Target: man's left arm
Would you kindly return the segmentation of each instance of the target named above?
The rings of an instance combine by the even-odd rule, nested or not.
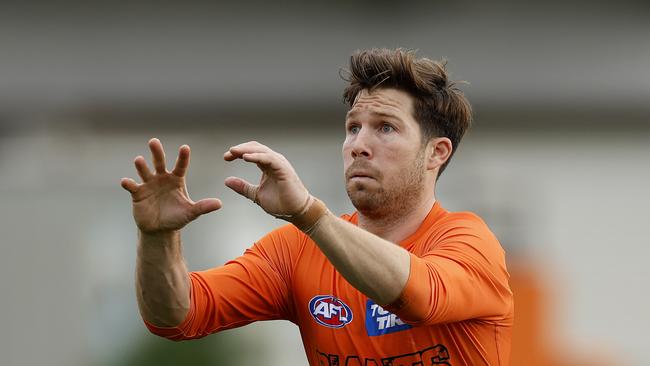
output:
[[[398,246],[361,229],[325,211],[315,225],[305,231],[316,243],[340,273],[356,288],[374,300],[384,308],[398,315],[402,320],[414,325],[443,323],[471,319],[482,319],[505,325],[512,321],[512,293],[509,287],[504,252],[497,240],[482,220],[473,214],[460,213],[446,223],[443,231],[423,254],[415,255]],[[326,210],[323,205],[320,211]]]
[[[507,283],[507,275],[503,253],[499,244],[480,219],[472,217],[457,223],[437,245],[435,249],[419,257],[394,244],[355,226],[331,214],[323,203],[311,196],[286,158],[268,147],[253,141],[231,147],[223,156],[228,161],[239,159],[256,164],[263,173],[260,182],[257,186],[236,177],[227,178],[225,184],[230,188],[253,201],[268,213],[292,223],[312,238],[334,266],[350,284],[388,310],[398,314],[401,319],[414,324],[430,324],[474,318],[506,319],[512,310],[512,294]]]
[[[258,185],[254,185],[240,178],[230,176],[224,183],[230,188],[253,201],[268,213],[292,223],[310,235],[334,266],[350,284],[380,304],[387,304],[398,298],[409,278],[410,256],[405,249],[345,221],[330,213],[323,203],[312,198],[285,157],[258,142],[252,141],[232,147],[223,155],[226,162],[239,159],[256,164],[263,173]]]
[[[336,216],[327,210],[320,201],[315,201],[313,205],[323,205],[324,212],[313,227],[306,230],[307,234],[313,239],[332,264],[350,284],[379,304],[388,304],[397,299],[402,292],[408,280],[410,271],[410,254],[405,249],[374,234],[360,228]]]
[[[410,253],[410,270],[407,282],[398,298],[383,308],[400,316],[401,320],[413,325],[429,325],[475,319],[479,319],[501,325],[511,325],[513,314],[513,296],[508,283],[509,275],[507,271],[504,251],[496,238],[483,221],[472,213],[457,213],[449,215],[439,228],[432,242],[427,243],[425,251],[417,255]]]

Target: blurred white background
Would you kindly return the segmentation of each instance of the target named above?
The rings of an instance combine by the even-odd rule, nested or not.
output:
[[[340,101],[344,83],[337,75],[355,49],[375,46],[417,48],[422,56],[448,59],[453,78],[471,82],[463,87],[475,108],[475,124],[439,183],[438,198],[447,209],[475,211],[487,221],[507,249],[514,280],[522,267],[541,283],[540,350],[550,354],[546,364],[649,364],[650,292],[650,241],[646,232],[649,220],[650,138],[650,4],[643,1],[498,3],[389,1],[282,3],[251,1],[234,3],[147,1],[122,3],[64,0],[41,4],[35,1],[4,2],[0,14],[0,268],[0,365],[145,365],[164,350],[181,355],[189,351],[185,364],[294,365],[307,364],[296,327],[287,322],[258,323],[185,346],[159,340],[145,331],[137,312],[133,284],[136,233],[128,194],[118,186],[121,176],[136,176],[131,160],[139,153],[148,157],[147,140],[155,136],[163,140],[170,165],[180,144],[189,143],[193,153],[188,182],[193,199],[215,196],[225,202],[222,210],[199,219],[183,231],[188,267],[197,270],[219,265],[236,256],[266,232],[281,224],[222,185],[229,174],[257,180],[257,171],[241,162],[227,163],[220,157],[231,144],[256,139],[283,153],[293,164],[308,188],[338,214],[352,211],[344,191],[340,151],[345,107]],[[516,348],[513,365],[536,365],[541,359],[527,359]]]

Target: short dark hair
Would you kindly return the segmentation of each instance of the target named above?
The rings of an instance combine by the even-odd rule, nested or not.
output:
[[[342,76],[349,84],[344,91],[344,102],[352,107],[359,93],[364,89],[371,90],[378,88],[394,88],[406,92],[414,98],[413,108],[414,117],[421,127],[423,145],[434,137],[448,137],[452,143],[452,156],[471,123],[472,117],[471,105],[462,92],[456,87],[456,83],[449,80],[446,69],[446,60],[438,61],[416,57],[415,50],[373,48],[373,49],[356,51],[350,58],[350,69]],[[451,157],[441,166],[438,176],[445,169]]]

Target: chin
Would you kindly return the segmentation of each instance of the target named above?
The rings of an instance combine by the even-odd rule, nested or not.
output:
[[[420,202],[424,188],[422,184],[406,182],[404,184],[396,185],[400,189],[387,189],[381,186],[377,188],[362,184],[347,184],[346,189],[349,199],[358,212],[369,218],[380,219],[403,216],[411,210]]]
[[[368,190],[348,189],[347,191],[349,199],[355,208],[360,212],[366,214],[370,214],[375,212],[382,207],[381,201],[382,202],[381,198],[379,194],[375,192],[369,192]]]
[[[363,212],[374,211],[377,207],[376,201],[363,197],[350,197],[351,202],[356,209],[361,212]]]

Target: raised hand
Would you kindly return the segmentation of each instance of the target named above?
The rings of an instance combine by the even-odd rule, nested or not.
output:
[[[282,155],[255,141],[251,141],[230,148],[224,155],[225,161],[231,161],[239,159],[256,164],[262,172],[262,176],[258,185],[254,185],[240,178],[230,177],[225,180],[225,184],[236,192],[250,199],[263,208],[266,212],[279,218],[291,218],[301,213],[306,207],[310,199],[309,193],[306,189],[288,160]]]
[[[186,144],[180,147],[174,169],[170,172],[166,170],[164,149],[159,139],[153,138],[149,142],[155,172],[151,172],[143,156],[136,157],[134,163],[138,174],[142,180],[140,184],[129,178],[121,178],[121,186],[131,193],[133,201],[133,215],[137,226],[144,233],[154,234],[179,230],[201,215],[217,210],[221,207],[221,201],[215,198],[204,199],[197,202],[191,200],[187,191],[185,177],[190,162],[190,148]]]

